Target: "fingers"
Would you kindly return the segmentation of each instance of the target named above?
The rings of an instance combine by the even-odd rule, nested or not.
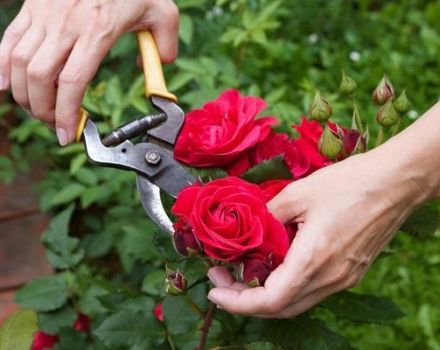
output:
[[[270,212],[280,221],[284,223],[291,221],[301,222],[304,218],[302,217],[305,211],[306,203],[305,196],[300,194],[303,193],[303,189],[307,183],[305,178],[305,180],[299,180],[289,185],[285,188],[277,195],[273,199],[266,204]]]
[[[46,39],[35,54],[27,69],[28,96],[29,102],[33,115],[37,118],[48,123],[54,124],[55,120],[56,86],[55,82],[67,58],[74,43],[72,38],[62,38],[46,37]]]
[[[162,16],[155,16],[159,20],[152,22],[151,31],[155,39],[162,62],[166,63],[174,61],[177,56],[178,50],[178,41],[179,19],[179,14],[177,6],[175,5],[173,1],[161,1],[160,3]]]
[[[31,24],[31,20],[30,15],[27,9],[24,6],[20,12],[13,21],[4,32],[3,37],[0,44],[0,91],[5,90],[9,87],[10,83],[11,65],[11,55],[13,50],[18,43],[21,39]]]
[[[33,56],[43,41],[45,37],[44,31],[42,27],[31,27],[23,36],[12,52],[11,63],[11,83],[13,96],[16,102],[24,108],[30,109],[30,106],[28,94],[27,71],[28,66]]]
[[[78,114],[85,91],[88,83],[94,76],[101,62],[110,48],[114,41],[98,35],[86,35],[78,39],[64,67],[59,76],[55,112],[57,137],[61,146],[74,141],[78,119]]]

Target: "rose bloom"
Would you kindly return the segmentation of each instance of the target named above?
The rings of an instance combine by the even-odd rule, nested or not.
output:
[[[289,247],[289,238],[285,227],[268,211],[264,194],[258,185],[252,184],[235,177],[229,177],[212,181],[204,185],[193,185],[186,188],[180,193],[172,209],[173,214],[177,216],[179,221],[182,217],[190,224],[197,240],[201,245],[205,255],[220,261],[237,262],[246,254],[258,252],[266,256],[270,255],[272,262],[271,268],[275,268],[283,259]]]
[[[31,346],[31,350],[39,350],[52,349],[55,345],[58,340],[58,337],[53,335],[48,334],[40,331],[39,331],[34,334],[34,336],[33,341]]]
[[[244,97],[236,90],[226,90],[216,100],[205,104],[202,108],[191,111],[186,116],[184,125],[178,138],[175,147],[174,155],[176,159],[186,164],[196,167],[220,167],[229,163],[242,153],[267,137],[271,130],[270,126],[278,123],[274,117],[264,117],[256,119],[257,115],[266,107],[266,103],[261,99],[256,97]]]
[[[234,176],[239,176],[246,172],[249,169],[266,160],[282,155],[285,163],[289,169],[294,179],[300,178],[308,172],[310,165],[306,155],[302,153],[302,150],[297,147],[295,141],[290,139],[287,134],[283,134],[271,132],[268,137],[243,154],[226,168],[229,175]]]

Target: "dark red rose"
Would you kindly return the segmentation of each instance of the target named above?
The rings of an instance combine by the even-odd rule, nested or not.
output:
[[[80,332],[88,332],[90,329],[90,324],[91,322],[90,317],[82,313],[78,313],[77,318],[74,324],[74,329],[75,329]]]
[[[226,90],[216,100],[205,104],[201,109],[197,109],[188,113],[185,119],[185,123],[179,136],[176,145],[174,155],[177,160],[195,167],[222,167],[236,158],[242,153],[267,137],[273,125],[277,123],[276,119],[272,117],[265,117],[256,119],[257,115],[266,107],[266,103],[261,99],[256,97],[242,97],[237,90]]]
[[[244,258],[243,262],[240,264],[239,269],[240,275],[238,279],[252,286],[259,286],[263,285],[270,273],[272,269],[272,264],[270,256],[269,257],[261,256],[257,254],[252,254],[249,256]]]
[[[249,169],[265,160],[268,160],[280,155],[284,155],[284,161],[291,172],[293,178],[300,178],[309,171],[309,161],[296,145],[295,141],[289,139],[288,135],[272,132],[264,140],[260,142],[248,151],[243,153],[240,157],[229,165],[228,164],[227,171],[230,176],[239,176]]]
[[[323,129],[319,123],[319,122],[302,117],[300,125],[293,125],[300,135],[300,137],[294,141],[296,145],[304,157],[305,156],[309,161],[310,166],[305,176],[319,169],[332,163],[332,162],[319,152],[318,144],[320,139],[323,132]]]
[[[287,233],[282,223],[275,219],[267,209],[264,194],[257,185],[249,183],[236,177],[227,177],[222,179],[215,180],[205,185],[197,185],[189,186],[180,193],[172,209],[174,214],[187,220],[192,227],[197,240],[201,243],[204,253],[216,260],[236,262],[245,254],[265,246],[269,247],[270,253],[281,261],[289,248],[289,241]]]
[[[39,350],[52,349],[55,345],[58,340],[58,337],[53,335],[48,334],[40,331],[39,331],[34,334],[33,341],[31,346],[31,350]]]
[[[283,180],[285,179],[278,180],[274,179],[276,180],[269,180],[259,184],[260,189],[263,191],[263,195],[267,203],[269,201],[285,188],[285,187],[291,183],[292,183],[292,180]]]
[[[153,313],[157,320],[160,320],[158,321],[162,322],[164,321],[163,310],[163,304],[156,304],[154,308],[153,309]]]
[[[175,232],[173,236],[174,242],[175,247],[177,252],[185,256],[197,254],[201,249],[200,245],[195,236],[192,228],[190,224],[184,218],[180,218],[174,225]]]

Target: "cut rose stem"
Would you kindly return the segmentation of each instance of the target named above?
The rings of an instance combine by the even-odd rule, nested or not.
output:
[[[200,339],[199,346],[195,349],[198,350],[205,350],[205,348],[208,336],[209,330],[212,324],[214,314],[217,307],[214,303],[210,303],[208,310],[204,318],[203,324],[201,330],[202,333]]]

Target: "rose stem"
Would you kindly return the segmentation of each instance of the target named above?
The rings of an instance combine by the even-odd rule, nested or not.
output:
[[[204,318],[204,320],[203,325],[201,330],[202,332],[200,339],[199,345],[197,349],[198,350],[205,350],[205,348],[207,340],[209,330],[212,324],[214,314],[217,307],[214,303],[210,303],[208,310]]]
[[[381,126],[380,126],[376,141],[376,147],[380,146],[385,140],[385,132],[383,127]]]

